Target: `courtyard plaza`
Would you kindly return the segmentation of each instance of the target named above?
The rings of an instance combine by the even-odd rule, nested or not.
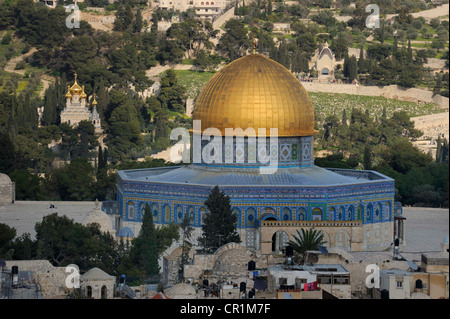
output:
[[[438,252],[441,248],[440,244],[442,240],[449,232],[449,208],[403,207],[403,215],[406,219],[405,228],[405,238],[406,244],[400,246],[400,252],[407,260],[420,260],[420,254],[428,252]],[[34,229],[36,223],[41,222],[44,216],[51,214],[56,213],[60,216],[65,216],[79,223],[83,223],[96,207],[96,203],[92,201],[81,201],[77,202],[69,201],[17,201],[13,204],[0,206],[0,222],[16,229],[16,236],[18,237],[25,233],[29,233],[34,240],[36,233]],[[345,257],[357,261],[376,256],[386,256],[386,259],[393,256],[392,250],[376,252],[351,252],[330,248],[330,252],[335,251],[340,253]],[[112,217],[110,217],[113,224]]]

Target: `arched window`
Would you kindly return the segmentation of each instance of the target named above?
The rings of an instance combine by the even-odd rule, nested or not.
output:
[[[187,213],[190,219],[190,225],[193,225],[195,222],[195,211],[194,206],[193,208],[192,206],[188,208],[188,212]]]
[[[237,227],[240,227],[241,220],[240,217],[240,210],[237,208],[233,208],[232,210],[232,214],[235,216],[237,224]]]
[[[363,217],[364,209],[362,205],[359,205],[357,211],[357,215],[356,220],[361,221],[362,215]]]
[[[204,5],[204,2],[201,2],[201,5]]]
[[[183,210],[181,206],[177,206],[175,211],[176,215],[175,214],[176,221],[177,223],[181,223],[182,222],[183,214]]]
[[[299,208],[297,212],[297,216],[296,216],[298,221],[305,221],[307,216],[307,212],[306,212],[305,208],[301,207],[303,208]]]
[[[285,221],[293,219],[291,217],[291,212],[289,208],[284,208],[282,211],[282,220],[286,220]]]
[[[207,209],[205,207],[201,207],[200,210],[200,217],[201,225],[205,224],[204,223],[204,218],[207,212]]]
[[[159,213],[158,206],[157,204],[153,204],[152,207],[153,220],[154,222],[158,222],[158,217]]]
[[[273,208],[267,207],[261,211],[261,220],[277,220],[277,216],[275,210]]]
[[[372,204],[368,204],[367,206],[366,217],[366,223],[370,223],[374,221],[372,219],[373,215],[373,206]]]
[[[354,207],[353,205],[349,207],[347,212],[346,219],[348,221],[350,221],[354,219]]]
[[[383,220],[390,220],[391,216],[391,204],[390,202],[386,202],[383,208]]]
[[[143,201],[140,205],[140,211],[139,209],[140,214],[140,218],[142,221],[145,211],[146,203],[144,202]]]
[[[345,209],[342,205],[339,209],[338,215],[336,219],[337,220],[341,221],[344,220],[345,213]]]
[[[134,219],[135,217],[135,210],[134,203],[131,201],[129,201],[127,205],[128,213],[128,219]]]
[[[169,223],[171,219],[171,212],[170,207],[169,205],[165,205],[164,208],[164,221],[167,223]]]
[[[316,220],[321,221],[322,219],[322,210],[319,208],[314,208],[312,212],[312,220]]]
[[[329,220],[334,221],[336,217],[335,214],[336,216],[336,212],[334,207],[331,207],[329,211]]]
[[[415,288],[418,289],[423,289],[423,284],[422,280],[418,279],[419,280],[416,280],[415,284]]]
[[[246,222],[248,227],[251,227],[255,226],[256,216],[256,210],[253,208],[249,208],[247,211],[247,217]]]
[[[374,219],[375,221],[379,221],[381,218],[382,211],[382,207],[380,203],[378,203],[375,209]]]

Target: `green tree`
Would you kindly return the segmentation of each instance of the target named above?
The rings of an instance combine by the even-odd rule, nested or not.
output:
[[[250,41],[247,35],[247,31],[245,27],[244,23],[236,19],[231,19],[226,22],[225,27],[225,32],[219,40],[217,47],[219,51],[221,51],[228,56],[231,61],[236,59],[245,55],[246,50],[250,47]]]
[[[138,33],[140,33],[143,26],[143,20],[142,16],[141,11],[139,8],[136,13],[135,19],[133,23],[133,32]]]
[[[115,266],[117,260],[116,249],[116,240],[108,233],[102,233],[98,224],[86,226],[75,222],[66,216],[60,216],[56,213],[44,216],[41,222],[36,223],[35,227],[36,233],[36,243],[37,247],[36,258],[49,260],[55,266],[61,267],[70,264],[75,264],[79,266],[81,271],[86,271],[93,267],[98,267],[110,273],[115,273]]]
[[[363,162],[363,166],[365,170],[371,170],[372,168],[372,151],[370,146],[368,145],[366,145],[365,149],[364,147]]]
[[[7,256],[8,257],[11,258],[12,251],[10,251],[12,248],[12,244],[14,239],[16,235],[16,229],[9,226],[5,224],[0,223],[0,257],[4,258],[5,260]]]
[[[119,5],[116,12],[114,23],[114,30],[119,31],[124,31],[129,28],[132,24],[133,18],[133,13],[130,5],[128,3],[124,6],[125,5]]]
[[[156,231],[150,206],[146,203],[144,214],[142,220],[142,226],[139,234],[132,242],[132,254],[136,264],[144,276],[154,276],[159,274],[158,255],[156,235]]]
[[[110,151],[110,154],[114,162],[115,162],[130,158],[130,151],[133,149],[139,149],[142,144],[142,139],[137,111],[131,100],[129,100],[126,96],[119,93],[118,95],[114,94],[114,99],[110,102],[119,104],[112,112],[109,119],[110,123],[110,134],[108,138],[108,143]]]
[[[174,111],[183,113],[185,111],[186,89],[184,86],[179,83],[175,72],[171,68],[164,73],[161,79],[161,84],[160,93],[158,97],[160,101],[163,108]]]
[[[86,158],[75,158],[68,165],[54,170],[54,171],[47,179],[46,187],[48,191],[53,191],[58,195],[58,199],[63,200],[75,201],[88,200],[94,200],[96,192],[95,193],[94,169],[91,164]]]
[[[202,235],[198,242],[202,245],[204,253],[211,253],[218,249],[221,246],[231,242],[235,242],[240,243],[240,237],[236,230],[237,224],[236,216],[232,213],[230,199],[223,191],[220,191],[218,185],[212,189],[212,190],[205,203],[208,210],[204,218],[204,223],[202,226]]]
[[[38,176],[32,174],[27,170],[17,170],[10,174],[11,180],[15,182],[15,194],[17,200],[42,200],[46,198],[43,195],[43,191],[40,184],[40,180]]]
[[[347,77],[350,82],[357,78],[358,74],[358,66],[356,58],[354,56],[348,57],[350,56],[346,56],[344,60],[344,76]]]
[[[294,258],[298,261],[302,262],[306,256],[304,255],[306,251],[311,250],[318,250],[319,246],[323,245],[327,242],[324,240],[324,236],[322,231],[314,229],[308,229],[306,230],[302,228],[301,231],[297,230],[297,235],[293,235],[293,240],[289,241],[289,245],[293,246],[294,254],[295,254]]]

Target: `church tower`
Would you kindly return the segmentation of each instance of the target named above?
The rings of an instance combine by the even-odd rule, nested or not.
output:
[[[87,102],[87,96],[84,90],[84,85],[80,87],[80,86],[77,82],[77,75],[75,72],[75,81],[72,86],[68,85],[68,89],[65,96],[66,100],[66,106],[61,113],[61,123],[68,123],[70,126],[75,127],[80,123],[78,122],[85,120],[90,121],[94,124],[96,133],[102,133],[100,117],[96,109],[97,102],[94,94],[92,105],[92,113],[89,109]]]

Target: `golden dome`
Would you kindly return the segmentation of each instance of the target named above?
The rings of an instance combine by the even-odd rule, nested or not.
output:
[[[92,105],[95,106],[97,105],[96,96],[97,95],[93,94],[93,98]]]
[[[84,91],[83,88],[78,85],[77,80],[77,73],[75,73],[75,82],[71,88],[70,87],[70,91],[72,95],[78,95],[82,93]]]
[[[70,85],[68,85],[68,90],[65,96],[67,98],[71,98],[72,96],[70,92]]]
[[[82,91],[80,95],[80,98],[86,98],[87,96],[85,92],[84,91],[84,84],[82,87]]]
[[[266,136],[270,135],[270,128],[278,128],[278,136],[309,136],[318,132],[314,130],[314,110],[308,94],[297,78],[287,69],[277,62],[258,54],[251,54],[234,61],[215,74],[206,84],[198,96],[194,106],[193,115],[193,120],[201,120],[202,131],[210,127],[218,128],[224,137],[226,128],[254,128],[258,135],[258,128],[266,128]]]

